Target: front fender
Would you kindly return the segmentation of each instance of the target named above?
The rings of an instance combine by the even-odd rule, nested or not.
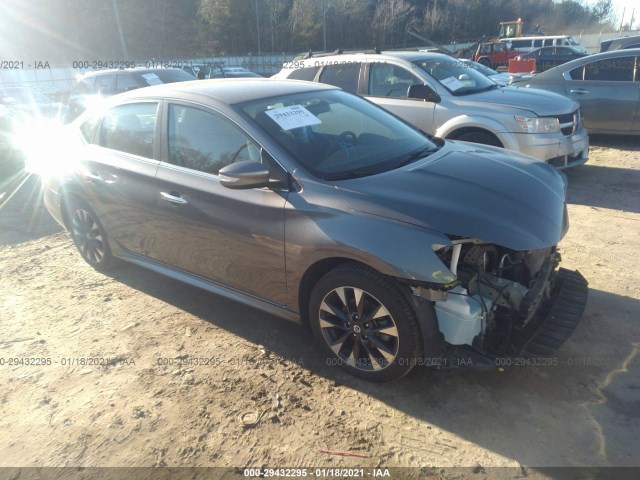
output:
[[[461,129],[472,128],[487,131],[495,135],[505,148],[513,150],[519,150],[519,145],[514,134],[506,131],[504,125],[489,117],[480,117],[476,116],[472,117],[465,115],[460,115],[448,120],[436,130],[435,136],[442,138],[447,138],[453,133]]]
[[[433,251],[432,244],[451,245],[450,239],[438,232],[381,217],[336,209],[308,210],[296,207],[297,199],[290,197],[285,216],[285,256],[287,275],[287,301],[290,308],[297,306],[302,279],[309,268],[324,260],[335,259],[349,259],[368,265],[383,274],[412,282],[445,285],[455,280],[455,276]]]

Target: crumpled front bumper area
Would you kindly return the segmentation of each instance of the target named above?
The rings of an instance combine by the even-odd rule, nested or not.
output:
[[[548,358],[554,354],[571,335],[581,320],[588,298],[588,282],[579,272],[560,268],[555,276],[551,301],[543,313],[522,328],[514,328],[510,342],[510,347],[507,352],[482,353],[468,345],[456,346],[447,344],[446,352],[437,368],[468,368],[491,369],[502,366],[521,365],[551,365],[555,363]]]
[[[512,345],[517,353],[522,356],[541,357],[552,355],[571,335],[581,319],[588,299],[588,282],[579,272],[560,268],[555,279],[554,291],[555,297],[550,309],[543,318],[530,327],[514,333]]]

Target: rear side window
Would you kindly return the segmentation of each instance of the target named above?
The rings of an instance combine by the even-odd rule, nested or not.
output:
[[[339,87],[346,91],[353,93],[357,93],[358,89],[358,83],[360,68],[360,63],[345,63],[347,64],[330,65],[325,67],[320,76],[319,81],[328,84]]]
[[[217,175],[220,169],[234,162],[247,160],[260,161],[260,148],[234,124],[211,113],[195,108],[179,105],[170,105],[169,112],[169,162],[176,165],[211,174]]]
[[[320,67],[309,67],[307,68],[301,68],[293,70],[288,77],[290,79],[310,81],[313,81]]]
[[[155,126],[157,111],[157,103],[134,103],[112,107],[103,118],[100,128],[99,144],[103,147],[147,158],[153,158],[153,146],[155,134]]]
[[[615,81],[624,81],[629,82],[633,81],[634,64],[635,57],[620,57],[597,61],[585,65],[584,80]]]

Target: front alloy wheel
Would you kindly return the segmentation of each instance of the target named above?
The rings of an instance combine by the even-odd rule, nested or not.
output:
[[[328,364],[339,365],[354,375],[367,380],[381,382],[398,379],[407,374],[417,362],[423,350],[415,309],[397,282],[361,264],[349,263],[340,266],[323,276],[314,287],[308,304],[310,325],[318,342],[327,355]]]
[[[384,305],[377,299],[369,293],[361,289],[353,287],[339,287],[328,293],[323,300],[318,313],[321,331],[325,340],[338,358],[348,365],[366,371],[375,371],[387,368],[398,357],[399,335],[395,321]]]

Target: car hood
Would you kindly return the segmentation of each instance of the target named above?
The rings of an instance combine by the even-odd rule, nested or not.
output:
[[[466,101],[473,102],[480,102],[498,107],[503,113],[505,109],[514,109],[527,110],[532,112],[538,116],[552,116],[569,113],[577,110],[579,106],[576,102],[558,94],[550,92],[538,90],[530,90],[512,86],[496,88],[491,90],[457,97],[463,105]]]
[[[462,142],[448,142],[443,148],[426,159],[395,170],[372,176],[336,183],[348,206],[355,211],[409,223],[450,235],[479,239],[516,250],[527,250],[553,246],[561,240],[568,228],[565,200],[565,178],[548,164],[514,152]]]

